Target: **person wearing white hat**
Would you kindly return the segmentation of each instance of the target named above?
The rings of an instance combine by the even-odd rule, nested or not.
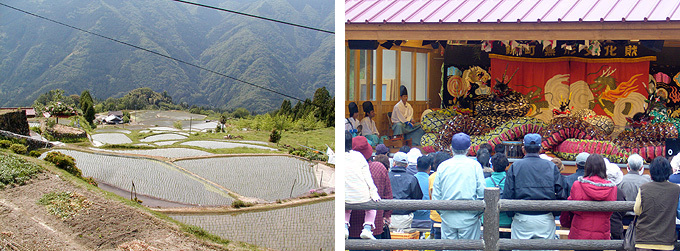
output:
[[[390,169],[389,176],[391,184],[393,199],[405,199],[420,200],[424,197],[416,177],[406,172],[406,167],[408,163],[408,158],[406,153],[400,152],[396,152],[393,158],[394,162],[394,166]],[[390,228],[396,229],[396,232],[403,232],[404,229],[411,227],[415,210],[393,210],[392,213]]]
[[[625,215],[625,212],[613,212],[613,213],[610,219],[610,227],[611,239],[623,239],[623,227],[622,220]],[[623,174],[621,170],[618,165],[611,163],[605,158],[607,180],[612,182],[617,185],[623,180]],[[625,201],[625,197],[622,190],[617,187],[617,201]]]
[[[417,148],[411,148],[407,154],[407,156],[408,164],[406,169],[407,173],[414,175],[418,172],[417,167],[417,159],[422,156],[422,155],[421,151]]]

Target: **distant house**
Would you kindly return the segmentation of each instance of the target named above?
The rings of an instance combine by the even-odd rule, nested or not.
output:
[[[19,109],[24,110],[26,113],[27,118],[34,118],[36,115],[35,109],[31,107],[9,107],[7,108],[0,108],[0,112],[7,111],[15,111]]]
[[[123,112],[121,111],[110,111],[107,116],[102,121],[108,124],[119,124],[123,123]]]

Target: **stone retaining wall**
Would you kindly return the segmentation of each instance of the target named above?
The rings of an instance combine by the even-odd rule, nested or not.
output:
[[[25,111],[21,110],[20,111],[8,112],[4,113],[0,113],[0,130],[8,131],[13,133],[22,135],[26,136],[30,136],[30,132],[28,123]]]
[[[0,136],[9,138],[22,139],[26,140],[26,144],[28,148],[28,149],[49,148],[53,146],[53,144],[48,141],[45,141],[36,139],[26,136],[3,130],[0,130]]]

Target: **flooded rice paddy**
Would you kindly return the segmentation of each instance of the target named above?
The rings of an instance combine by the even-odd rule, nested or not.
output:
[[[70,150],[55,150],[75,158],[77,167],[81,169],[84,176],[91,176],[100,181],[119,188],[130,191],[134,181],[137,193],[145,194],[153,197],[176,202],[200,205],[230,205],[233,200],[225,191],[220,190],[197,178],[189,175],[166,163],[154,160],[88,153]]]
[[[261,212],[247,213],[236,215],[188,215],[184,216],[178,215],[170,216],[174,219],[184,223],[198,226],[225,239],[242,241],[277,250],[334,250],[334,201],[327,201],[314,204]]]
[[[188,142],[180,143],[183,145],[193,146],[210,149],[224,149],[242,147],[254,148],[275,151],[278,150],[273,148],[259,145],[255,145],[239,143],[226,142],[216,141],[190,141]]]
[[[296,158],[283,156],[261,157],[234,157],[185,160],[174,162],[178,165],[196,174],[244,196],[258,198],[272,201],[294,197],[307,193],[311,189],[319,187],[311,163]]]

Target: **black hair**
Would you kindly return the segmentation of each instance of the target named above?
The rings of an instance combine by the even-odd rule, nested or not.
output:
[[[435,171],[436,171],[439,165],[443,162],[451,158],[451,156],[449,153],[442,151],[440,151],[435,153],[433,161],[433,166],[432,170]]]
[[[599,154],[591,154],[587,159],[585,165],[585,170],[584,177],[598,176],[599,177],[605,179],[607,178],[606,171],[606,166],[603,157]]]
[[[352,134],[350,132],[346,131],[345,132],[345,152],[349,152],[352,148]]]
[[[503,153],[497,153],[491,157],[491,161],[494,172],[504,172],[509,164],[509,162],[505,154]]]
[[[358,113],[358,107],[356,103],[354,102],[350,102],[348,105],[349,116],[352,117],[356,113]]]
[[[424,156],[422,156],[417,159],[417,170],[420,172],[426,172],[431,166],[433,161],[433,157],[426,155]]]
[[[505,153],[505,145],[500,144],[496,144],[494,147],[495,154],[496,153]]]
[[[494,149],[493,148],[490,144],[486,143],[484,143],[480,145],[480,150],[483,149],[488,149],[486,150],[490,153],[488,154],[492,154],[494,153]]]
[[[365,101],[362,105],[362,107],[366,117],[368,117],[370,112],[374,110],[374,109],[373,105],[371,101]]]
[[[408,95],[408,91],[406,87],[407,86],[401,85],[400,88],[400,97],[406,95]]]
[[[409,152],[411,148],[409,146],[405,145],[403,146],[399,149],[399,152],[407,153]]]
[[[489,162],[490,158],[490,154],[488,150],[485,148],[481,148],[481,149],[477,151],[476,156],[477,154],[477,161],[480,163],[482,167],[488,167],[490,166]]]
[[[653,181],[658,182],[663,182],[668,180],[670,175],[672,174],[672,168],[668,160],[663,156],[659,156],[652,160],[652,161],[650,165],[650,174]]]
[[[380,154],[382,155],[376,155],[374,158],[375,161],[381,163],[388,171],[390,167],[389,157],[386,155],[384,155]]]
[[[541,146],[524,146],[524,149],[526,153],[539,153],[541,149]]]

